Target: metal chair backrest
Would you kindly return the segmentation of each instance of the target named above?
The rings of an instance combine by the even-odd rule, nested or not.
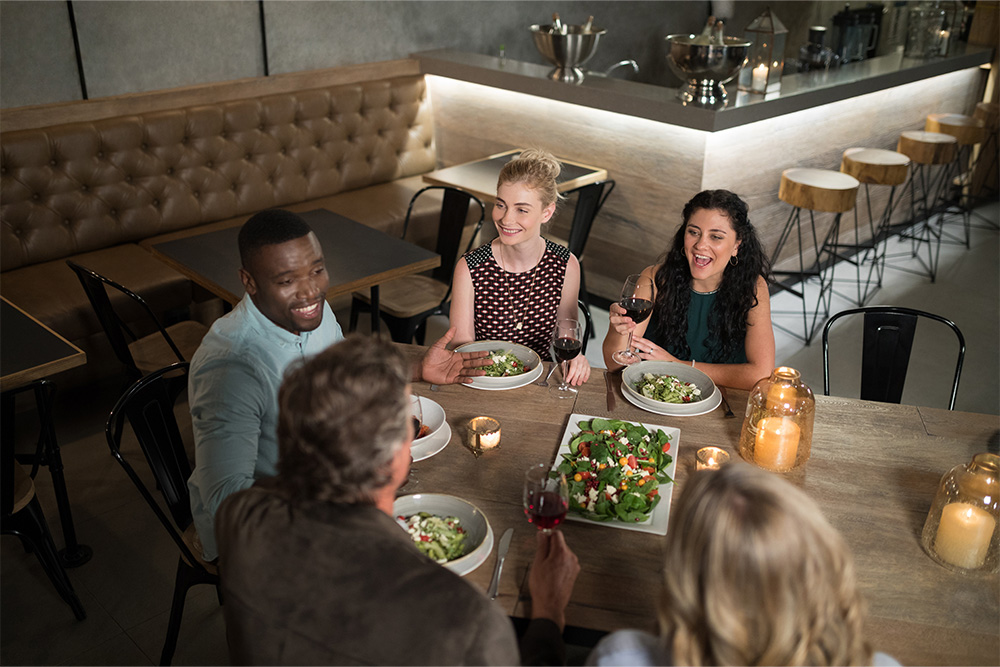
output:
[[[830,395],[829,350],[829,332],[834,323],[844,317],[859,314],[864,314],[864,327],[862,351],[861,399],[893,403],[901,403],[917,321],[921,317],[937,321],[949,327],[957,337],[958,353],[948,409],[954,409],[966,347],[964,337],[958,327],[948,319],[928,312],[908,308],[875,306],[841,311],[830,318],[824,327],[822,336],[823,350],[824,394]]]
[[[468,217],[468,210],[457,210],[458,204],[468,198],[469,202],[473,202],[479,206],[479,216],[465,252],[471,250],[485,220],[485,206],[482,201],[473,195],[462,190],[447,186],[427,186],[416,192],[410,201],[404,222],[401,238],[405,239],[414,207],[417,201],[424,193],[434,190],[443,190],[445,194],[439,219],[438,234],[435,251],[441,256],[441,264],[431,273],[434,279],[450,285],[466,221]],[[449,192],[459,195],[458,197],[447,197]]]
[[[104,286],[109,286],[128,296],[142,308],[159,331],[180,362],[185,362],[184,357],[145,300],[139,295],[120,284],[72,261],[66,260],[67,264],[76,274],[109,340],[116,356],[126,367],[130,381],[142,376],[129,349],[129,343],[139,339],[115,310]]]
[[[106,438],[112,454],[128,475],[180,549],[188,563],[193,564],[198,562],[181,537],[184,530],[192,523],[192,519],[187,481],[192,472],[174,412],[174,402],[186,383],[189,364],[185,362],[172,365],[149,374],[135,382],[122,396],[111,411],[106,424]],[[129,423],[149,465],[170,515],[165,514],[159,504],[121,452],[121,442],[126,421]]]
[[[583,314],[585,326],[583,337],[581,354],[586,355],[588,343],[591,337],[593,329],[593,319],[589,307],[582,300],[578,300],[578,310]]]
[[[562,194],[566,195],[578,193],[578,199],[570,229],[569,237],[567,241],[569,249],[578,259],[582,258],[593,222],[616,185],[614,180],[608,179],[576,188]]]

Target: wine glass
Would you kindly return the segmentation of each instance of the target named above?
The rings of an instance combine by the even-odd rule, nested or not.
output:
[[[640,324],[651,314],[653,306],[653,284],[650,278],[641,274],[631,274],[626,280],[621,291],[621,297],[618,303],[625,311],[625,315],[631,318],[635,324]],[[630,331],[626,349],[615,352],[612,356],[613,360],[623,365],[630,365],[640,360],[639,356],[632,351],[632,342],[634,330]]]
[[[548,533],[556,526],[564,521],[568,508],[568,485],[564,475],[556,473],[557,477],[551,477],[549,465],[538,464],[528,469],[525,474],[523,497],[524,510],[529,522],[534,524],[542,531]]]
[[[558,398],[573,398],[579,391],[567,384],[568,362],[579,355],[582,349],[582,327],[577,319],[562,319],[557,321],[552,334],[552,342],[555,359],[560,364],[562,380],[559,386],[550,386],[549,393]]]

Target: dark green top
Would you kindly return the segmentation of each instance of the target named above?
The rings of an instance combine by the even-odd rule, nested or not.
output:
[[[742,344],[729,358],[720,360],[715,358],[708,344],[709,338],[709,314],[716,300],[717,292],[707,293],[699,293],[692,289],[690,302],[688,310],[686,340],[691,352],[689,356],[683,357],[675,350],[664,344],[659,333],[659,325],[660,319],[655,309],[651,317],[647,330],[646,337],[653,341],[678,358],[686,361],[693,359],[697,362],[716,363],[747,363],[745,348]]]

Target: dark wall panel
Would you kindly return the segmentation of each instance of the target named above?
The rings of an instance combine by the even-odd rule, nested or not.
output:
[[[0,107],[13,107],[82,99],[67,6],[66,2],[25,2],[5,0],[0,3]]]
[[[182,2],[153,0],[120,2],[74,2],[89,96],[93,98],[264,75],[258,6],[256,2],[229,1],[209,2],[202,1]]]

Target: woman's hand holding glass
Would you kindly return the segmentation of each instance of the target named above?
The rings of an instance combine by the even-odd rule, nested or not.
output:
[[[590,378],[591,369],[588,361],[585,356],[581,354],[571,360],[568,364],[568,370],[566,379],[567,383],[573,386],[578,386],[583,384]]]

